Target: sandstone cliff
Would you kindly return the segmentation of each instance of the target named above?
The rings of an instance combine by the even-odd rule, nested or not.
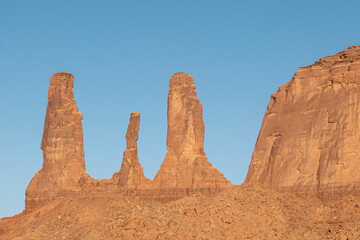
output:
[[[245,184],[257,184],[281,190],[321,194],[344,192],[359,192],[360,180],[360,55],[360,46],[355,46],[333,56],[324,58],[312,65],[298,70],[290,82],[280,87],[276,93],[271,96],[270,103],[264,117],[262,125],[245,182]]]
[[[126,149],[123,154],[123,161],[119,172],[114,174],[113,178],[113,182],[121,187],[125,187],[128,189],[135,189],[147,187],[150,183],[150,180],[144,177],[143,170],[139,162],[137,146],[138,134],[139,130],[140,118],[140,113],[131,113],[130,120],[126,135],[126,139],[127,145]]]
[[[154,184],[156,188],[161,189],[165,192],[170,191],[174,189],[179,190],[194,191],[213,192],[231,185],[229,181],[216,169],[208,162],[204,150],[204,134],[205,128],[203,118],[202,106],[196,95],[196,89],[193,79],[190,75],[183,73],[177,73],[170,79],[168,99],[168,110],[167,153],[160,169],[154,179]]]
[[[79,191],[79,180],[83,177],[87,176],[85,170],[82,124],[81,125],[82,115],[78,110],[73,94],[74,78],[71,74],[65,73],[55,73],[50,80],[50,85],[48,93],[48,103],[45,120],[43,136],[41,144],[41,148],[43,152],[43,167],[34,177],[31,181],[26,191],[26,208],[28,209],[44,201],[50,200],[58,194],[58,192],[75,191]]]

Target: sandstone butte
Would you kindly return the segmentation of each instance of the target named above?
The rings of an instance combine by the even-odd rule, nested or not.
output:
[[[360,69],[360,46],[354,46],[333,56],[323,58],[311,66],[300,68],[295,74],[291,81],[280,87],[276,93],[271,96],[270,102],[266,111],[245,182],[246,185],[258,185],[283,191],[312,194],[322,196],[343,193],[359,193],[360,181]]]
[[[98,180],[92,179],[85,171],[83,136],[81,120],[82,116],[77,107],[73,92],[74,78],[70,73],[56,73],[51,77],[48,95],[48,100],[43,137],[41,145],[44,160],[43,167],[32,179],[26,191],[26,210],[33,210],[45,203],[53,201],[61,197],[77,197],[97,195],[125,194],[142,198],[161,201],[165,202],[193,194],[211,195],[231,186],[230,182],[216,169],[208,162],[203,148],[204,140],[204,125],[202,117],[202,106],[196,95],[195,85],[192,77],[184,73],[177,73],[170,80],[170,87],[168,99],[168,127],[167,146],[168,152],[160,169],[153,182],[145,177],[138,156],[137,142],[140,122],[140,113],[131,113],[130,120],[126,136],[127,146],[123,156],[123,160],[120,171],[114,174],[112,179]]]

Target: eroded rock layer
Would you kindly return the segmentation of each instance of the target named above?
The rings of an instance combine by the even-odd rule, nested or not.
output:
[[[114,183],[121,187],[125,187],[129,189],[135,189],[147,187],[150,183],[150,180],[144,177],[143,170],[139,162],[137,146],[138,134],[139,130],[140,118],[140,113],[136,112],[131,114],[130,120],[126,135],[126,139],[127,145],[126,149],[123,154],[123,160],[120,171],[114,174],[113,179]]]
[[[359,192],[360,186],[360,46],[354,46],[333,56],[324,58],[312,65],[298,70],[290,82],[280,87],[278,91],[271,96],[270,103],[264,117],[262,125],[245,182],[245,184],[257,184],[282,190],[320,194],[344,192]]]
[[[74,78],[70,73],[55,73],[50,80],[50,85],[48,93],[48,104],[46,114],[43,136],[41,144],[41,148],[43,152],[43,167],[34,177],[31,181],[26,191],[26,208],[31,208],[36,205],[55,197],[59,192],[78,191],[80,179],[86,176],[85,169],[83,141],[83,134],[81,121],[83,116],[78,110],[73,94]]]
[[[177,192],[180,196],[182,192],[198,190],[205,192],[212,192],[217,189],[221,189],[230,185],[230,182],[216,169],[208,162],[204,150],[204,128],[202,106],[196,95],[195,85],[193,79],[190,75],[183,73],[176,73],[170,80],[170,85],[168,97],[168,110],[167,153],[159,171],[154,180],[154,186],[171,195],[171,192]]]

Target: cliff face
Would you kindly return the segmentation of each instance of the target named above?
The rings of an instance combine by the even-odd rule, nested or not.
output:
[[[52,76],[50,80],[50,85],[48,93],[48,99],[43,136],[41,144],[41,148],[43,152],[43,167],[34,177],[30,183],[26,191],[26,207],[30,208],[45,199],[50,199],[60,191],[79,191],[79,180],[86,176],[85,169],[83,141],[83,136],[81,120],[82,120],[82,115],[77,108],[73,93],[74,79],[72,75],[67,73],[57,73]]]
[[[290,82],[280,87],[278,91],[271,97],[270,103],[264,117],[262,125],[245,182],[245,184],[257,184],[282,190],[320,194],[344,192],[354,192],[360,185],[360,80],[360,46],[355,46],[333,56],[324,58],[312,65],[298,70]]]
[[[204,150],[204,134],[205,128],[203,120],[202,106],[196,95],[195,85],[192,77],[184,73],[177,73],[170,79],[168,99],[168,114],[167,153],[162,165],[154,180],[154,184],[157,188],[166,190],[173,189],[189,189],[187,190],[202,189],[211,191],[231,185],[229,181],[216,169],[208,162]]]
[[[127,145],[126,149],[123,154],[123,160],[120,171],[114,174],[113,179],[114,184],[118,185],[121,187],[125,187],[129,189],[135,189],[147,187],[150,183],[150,180],[144,177],[143,170],[139,162],[137,146],[138,135],[139,131],[140,117],[140,113],[131,113],[130,120],[126,135],[126,139]]]

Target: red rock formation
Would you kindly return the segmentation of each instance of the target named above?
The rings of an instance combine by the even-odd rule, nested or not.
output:
[[[150,180],[144,177],[143,170],[139,162],[137,146],[138,134],[139,130],[140,118],[140,113],[136,112],[131,114],[130,120],[126,135],[127,147],[123,154],[123,161],[119,172],[114,174],[113,179],[115,184],[128,189],[136,189],[150,185]]]
[[[51,77],[43,138],[41,146],[44,158],[43,168],[37,173],[30,183],[26,191],[26,209],[30,210],[46,202],[55,200],[60,197],[67,197],[76,198],[82,196],[93,196],[98,197],[115,196],[119,194],[135,196],[145,199],[168,201],[196,193],[211,194],[231,186],[230,182],[216,169],[208,162],[203,149],[204,135],[204,124],[202,118],[202,106],[196,96],[195,86],[192,77],[183,73],[175,74],[170,80],[170,89],[168,103],[168,135],[167,142],[168,152],[162,165],[153,182],[145,178],[137,154],[137,143],[140,119],[140,113],[132,113],[126,135],[127,147],[123,155],[123,161],[120,171],[114,174],[112,179],[96,180],[88,176],[85,171],[82,127],[81,123],[82,117],[77,108],[72,89],[74,84],[72,75],[67,73],[57,73]]]
[[[183,191],[185,192],[200,191],[209,192],[216,191],[231,185],[229,181],[216,169],[208,162],[203,148],[204,140],[204,131],[205,129],[202,116],[202,106],[196,95],[195,85],[192,77],[184,73],[176,73],[170,80],[170,86],[168,98],[168,116],[167,153],[162,165],[154,180],[154,186],[171,196],[171,191],[179,192]]]
[[[246,179],[245,184],[257,184],[282,190],[320,194],[355,191],[359,192],[360,182],[360,52],[360,46],[356,46],[332,56],[324,58],[312,65],[298,70],[290,82],[280,87],[278,91],[271,97],[270,103],[264,117],[263,122]]]
[[[61,191],[79,191],[79,180],[86,175],[85,170],[83,143],[83,136],[81,120],[83,115],[78,111],[72,90],[74,83],[73,76],[68,73],[55,73],[50,80],[50,85],[48,93],[48,100],[43,137],[41,144],[41,148],[43,152],[43,167],[34,177],[30,183],[26,191],[26,208],[31,208],[36,205],[55,197]]]

